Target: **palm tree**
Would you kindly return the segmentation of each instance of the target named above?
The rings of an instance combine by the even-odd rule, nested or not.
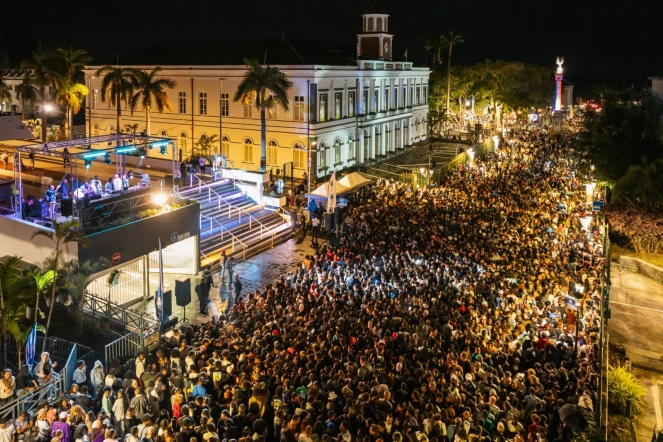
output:
[[[450,30],[448,35],[441,37],[441,43],[443,43],[445,47],[448,47],[448,53],[447,76],[447,87],[446,106],[448,110],[450,103],[451,74],[450,70],[452,51],[454,45],[461,43],[464,43],[463,36],[454,34],[454,32]]]
[[[661,159],[649,162],[644,157],[640,165],[631,165],[625,174],[620,178],[615,187],[613,194],[614,200],[625,199],[630,199],[634,200],[650,209],[660,208],[663,204],[663,163]]]
[[[10,256],[0,263],[0,363],[2,367],[6,367],[6,344],[7,322],[7,314],[5,302],[5,296],[9,296],[12,292],[17,283],[17,280],[20,274],[19,265],[22,259],[17,256]]]
[[[76,310],[78,317],[79,326],[82,332],[83,321],[82,317],[83,313],[83,308],[81,301],[83,300],[88,287],[92,281],[92,276],[108,266],[108,260],[102,259],[93,263],[87,261],[82,263],[77,260],[72,260],[65,263],[64,267],[67,271],[67,280],[64,287],[68,292],[73,301],[77,304]]]
[[[429,32],[424,33],[419,39],[423,44],[425,59],[424,65],[427,66],[427,57],[429,52],[433,52],[435,47],[432,34]],[[435,56],[433,53],[433,61],[435,64]]]
[[[35,53],[29,58],[21,62],[21,68],[25,70],[32,70],[34,77],[34,82],[38,88],[38,92],[39,100],[41,105],[40,110],[40,119],[42,122],[41,128],[42,142],[47,141],[47,122],[45,117],[46,91],[46,86],[55,86],[56,73],[53,67],[54,53],[49,51],[42,51],[44,52]]]
[[[256,108],[260,110],[261,126],[261,153],[260,172],[266,172],[266,127],[265,116],[266,110],[279,106],[287,112],[289,104],[288,92],[292,87],[292,83],[285,74],[275,67],[269,66],[261,66],[257,60],[244,59],[244,63],[247,65],[248,69],[234,94],[233,101],[248,104],[253,100]]]
[[[48,269],[54,271],[49,311],[46,326],[43,350],[45,350],[46,340],[50,326],[55,300],[57,285],[56,283],[64,249],[69,243],[77,243],[81,246],[85,247],[88,242],[83,233],[77,229],[79,226],[78,220],[70,220],[63,223],[55,223],[54,227],[54,231],[40,230],[34,233],[32,238],[42,236],[49,239],[54,245],[53,257],[49,261]]]
[[[101,87],[101,98],[104,103],[107,97],[116,108],[117,122],[116,127],[117,133],[121,133],[122,129],[121,122],[121,104],[128,101],[132,98],[134,89],[136,86],[136,70],[132,68],[127,68],[116,66],[106,65],[96,72],[97,76],[103,76]]]
[[[70,131],[72,124],[73,115],[79,112],[86,96],[88,95],[89,91],[87,87],[81,83],[73,82],[71,80],[68,76],[62,75],[58,75],[58,89],[55,96],[56,102],[65,107],[65,138],[70,139]]]
[[[84,67],[89,64],[92,60],[91,56],[84,50],[74,50],[70,48],[69,50],[61,49],[57,49],[57,57],[61,64],[59,71],[61,75],[65,75],[71,83],[82,82],[81,74]]]
[[[131,97],[129,104],[132,114],[139,102],[143,106],[146,116],[146,128],[148,136],[151,133],[150,128],[150,116],[154,106],[160,114],[166,109],[172,113],[172,105],[164,89],[166,88],[171,89],[175,87],[177,83],[172,79],[165,77],[156,77],[156,74],[162,70],[161,66],[156,66],[151,72],[147,72],[138,70],[135,73],[135,88],[141,89]]]
[[[5,102],[9,104],[13,103],[12,102],[12,95],[6,82],[4,78],[0,74],[0,103],[4,103]]]
[[[30,103],[32,108],[38,97],[38,90],[35,84],[35,80],[33,75],[30,70],[24,70],[24,73],[22,81],[19,85],[16,86],[16,94],[17,98],[21,100],[22,112],[22,119],[26,121],[26,116],[25,105],[26,101]]]
[[[43,272],[39,268],[34,268],[27,273],[27,276],[33,280],[35,285],[35,302],[34,321],[35,325],[38,321],[39,298],[44,288],[49,284],[53,283],[55,273],[51,270]]]

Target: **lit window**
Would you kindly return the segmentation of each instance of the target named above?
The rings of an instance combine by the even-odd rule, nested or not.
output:
[[[229,148],[230,142],[228,137],[226,136],[225,135],[222,139],[222,149],[221,153],[226,155],[226,158],[229,158]]]
[[[364,115],[369,113],[368,104],[368,90],[364,90],[363,92],[362,103],[362,107]]]
[[[244,114],[244,118],[252,118],[252,114],[253,106],[252,99],[250,99],[244,103],[243,108]]]
[[[267,117],[269,119],[277,119],[277,97],[273,95],[268,96],[272,100],[273,104],[272,107],[266,109]]]
[[[335,93],[335,100],[334,104],[335,110],[335,119],[341,119],[342,117],[342,93],[338,92],[339,93]]]
[[[186,114],[187,111],[186,106],[186,92],[179,92],[179,113],[182,114]]]
[[[304,96],[295,96],[294,99],[294,121],[304,122]]]
[[[351,135],[350,135],[348,143],[348,160],[354,160],[356,157],[356,143],[353,136]]]
[[[203,92],[202,92],[200,93],[199,94],[199,114],[202,115],[207,115],[207,93]]]
[[[268,142],[267,151],[267,156],[266,160],[268,165],[278,165],[277,161],[278,147],[276,142],[272,140]]]
[[[307,162],[306,152],[303,145],[297,142],[294,147],[293,157],[294,167],[300,169],[306,168],[306,160]]]
[[[323,122],[327,121],[327,94],[322,94],[320,95],[319,104],[319,122]]]
[[[420,101],[421,87],[419,86],[416,87],[415,100],[415,105],[419,105],[420,103]]]
[[[229,116],[229,94],[225,93],[221,93],[221,115],[224,116]]]
[[[334,160],[335,164],[340,163],[342,160],[341,150],[342,144],[340,138],[335,139],[334,148]]]
[[[379,89],[375,87],[374,92],[372,107],[373,113],[374,113],[378,112],[379,94]]]
[[[182,150],[185,154],[188,150],[188,139],[186,133],[182,132],[178,137],[178,148]]]
[[[319,162],[318,160],[318,167],[321,168],[326,168],[327,166],[326,156],[327,154],[327,146],[324,142],[320,144],[318,155]]]
[[[244,140],[244,162],[253,162],[253,145],[251,140],[247,138],[247,139]]]

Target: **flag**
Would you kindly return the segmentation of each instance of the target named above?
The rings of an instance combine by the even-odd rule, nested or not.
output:
[[[405,59],[407,62],[408,55],[408,51],[407,48],[404,54]]]
[[[336,200],[336,185],[335,170],[331,176],[328,187],[327,194],[327,211],[331,213],[334,208]]]
[[[35,324],[29,334],[26,343],[25,353],[26,359],[26,364],[31,370],[34,363],[36,347],[37,329],[37,324]]]

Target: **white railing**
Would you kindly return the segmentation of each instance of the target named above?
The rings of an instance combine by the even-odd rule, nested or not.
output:
[[[52,372],[52,380],[42,385],[37,389],[23,396],[11,400],[0,407],[0,417],[6,418],[12,420],[18,418],[21,412],[25,411],[33,415],[44,403],[51,403],[55,401],[62,395],[67,393],[71,384],[73,373],[77,365],[77,347],[74,343],[66,363],[60,372]]]
[[[119,338],[105,346],[105,361],[107,370],[108,370],[112,360],[117,358],[122,363],[137,356],[140,351],[145,347],[145,338],[142,333],[131,332]]]
[[[238,238],[228,229],[223,226],[219,221],[215,219],[201,214],[200,217],[201,222],[200,226],[201,234],[203,230],[203,218],[209,221],[209,230],[212,234],[214,227],[214,222],[220,227],[220,231],[221,241],[225,241],[225,236],[229,235],[232,239],[231,244],[232,251],[234,254],[237,250],[237,245],[243,247],[240,249],[243,255],[244,260],[246,256],[247,245]],[[207,260],[210,258],[203,254]]]

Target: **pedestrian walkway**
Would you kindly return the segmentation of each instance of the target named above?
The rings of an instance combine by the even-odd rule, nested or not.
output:
[[[300,265],[306,255],[315,254],[315,249],[310,246],[310,236],[303,240],[293,238],[246,261],[237,263],[234,268],[243,285],[242,294],[245,297],[259,289],[262,290],[268,284],[276,282],[279,277]],[[201,277],[191,275],[191,303],[186,308],[186,317],[189,324],[199,324],[208,321],[224,312],[227,307],[227,297],[229,293],[227,289],[227,278],[221,283],[221,276],[218,272],[213,275],[215,288],[211,288],[210,303],[207,316],[199,314],[199,302],[194,288]],[[177,306],[174,295],[175,279],[180,276],[189,276],[187,275],[164,275],[165,289],[173,289],[173,314],[177,316],[180,321],[184,318],[184,308]],[[154,298],[135,305],[133,309],[156,316],[156,312]],[[153,297],[158,287],[158,274],[150,273],[150,293]]]

